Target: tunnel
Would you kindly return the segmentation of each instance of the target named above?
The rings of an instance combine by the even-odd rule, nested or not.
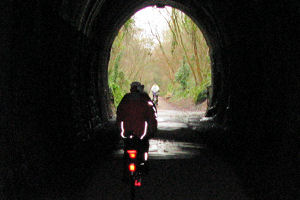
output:
[[[196,0],[79,0],[10,1],[6,0],[1,2],[1,37],[0,41],[1,59],[1,92],[0,179],[0,199],[35,199],[35,190],[52,182],[59,184],[59,180],[54,174],[59,174],[71,182],[75,172],[80,179],[84,175],[78,171],[88,165],[102,163],[100,158],[109,153],[117,143],[119,138],[117,130],[110,120],[111,112],[109,100],[107,69],[112,43],[120,28],[134,13],[148,6],[170,6],[185,12],[199,26],[205,37],[210,50],[212,77],[212,94],[206,114],[207,126],[200,133],[208,147],[217,155],[233,166],[249,196],[255,199],[297,199],[296,175],[299,165],[299,52],[299,1],[293,0],[272,2],[261,0],[238,1]],[[68,191],[76,188],[70,185]]]

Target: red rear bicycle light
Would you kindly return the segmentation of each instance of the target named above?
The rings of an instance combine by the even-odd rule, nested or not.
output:
[[[131,163],[129,166],[129,171],[134,172],[136,169],[136,167],[134,163]]]
[[[134,159],[135,157],[136,159],[136,154],[137,154],[136,150],[127,150],[127,152],[129,155],[129,157]]]
[[[135,186],[139,186],[140,187],[141,186],[141,182],[140,182],[137,180],[135,180]]]

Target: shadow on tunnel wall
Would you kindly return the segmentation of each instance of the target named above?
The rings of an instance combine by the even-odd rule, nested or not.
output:
[[[78,183],[91,174],[93,165],[101,163],[101,158],[113,149],[119,138],[114,127],[107,123],[106,81],[104,68],[94,66],[104,66],[108,61],[108,53],[111,46],[103,41],[117,32],[111,23],[118,21],[123,11],[127,17],[132,11],[129,5],[140,5],[140,1],[86,1],[87,5],[79,4],[84,1],[32,1],[24,3],[20,1],[1,1],[1,29],[0,48],[1,63],[0,74],[1,99],[0,172],[0,199],[39,199],[39,195],[56,194],[73,191],[79,187]],[[218,125],[198,132],[211,150],[222,157],[234,167],[249,195],[255,199],[297,199],[296,175],[299,165],[299,83],[298,38],[297,23],[295,19],[299,17],[299,2],[292,0],[270,4],[265,1],[249,1],[245,4],[240,1],[183,1],[170,1],[187,5],[195,18],[206,12],[211,18],[220,31],[215,41],[211,41],[212,45],[221,41],[221,45],[214,53],[215,78],[214,92],[219,95],[214,97],[216,107],[211,108],[212,123]],[[84,27],[79,27],[78,22],[87,21]]]

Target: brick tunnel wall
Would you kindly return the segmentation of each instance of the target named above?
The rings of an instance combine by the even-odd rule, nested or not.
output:
[[[76,149],[77,153],[92,153],[93,147],[88,152],[81,146],[77,147],[77,140],[81,140],[88,135],[95,135],[94,129],[102,136],[105,132],[103,128],[108,115],[106,91],[106,77],[104,68],[108,61],[109,42],[104,39],[116,31],[111,23],[118,17],[127,16],[131,13],[129,1],[120,1],[114,7],[115,1],[64,1],[31,2],[1,1],[2,12],[1,35],[0,49],[1,55],[1,103],[1,128],[0,143],[4,150],[0,152],[1,159],[0,196],[16,199],[40,186],[41,177],[45,177],[46,183],[49,173],[66,172],[58,168],[67,168],[66,162],[73,161],[68,157],[70,151]],[[293,199],[294,187],[295,162],[298,151],[297,146],[299,123],[299,77],[297,77],[297,39],[298,35],[296,18],[299,14],[299,3],[292,1],[283,5],[279,2],[271,5],[253,0],[247,3],[227,1],[220,2],[211,1],[201,4],[196,1],[184,1],[178,0],[176,5],[193,5],[187,11],[197,17],[205,10],[214,18],[212,26],[218,27],[218,35],[211,36],[214,29],[205,29],[214,49],[213,55],[215,64],[215,101],[216,109],[212,109],[212,116],[216,115],[218,122],[226,126],[226,130],[207,132],[206,141],[217,152],[226,152],[222,156],[232,162],[245,185],[256,188],[256,198],[278,197],[282,199]],[[101,145],[100,140],[92,145]],[[132,0],[135,5],[140,3]]]

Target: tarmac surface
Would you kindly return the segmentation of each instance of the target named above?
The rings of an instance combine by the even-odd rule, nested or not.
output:
[[[219,158],[212,154],[198,138],[194,130],[205,113],[201,112],[196,112],[175,110],[171,107],[162,106],[158,108],[158,133],[156,137],[150,141],[149,159],[150,169],[149,175],[144,177],[142,187],[137,190],[136,199],[149,200],[233,200],[247,200],[249,199],[245,194],[239,180],[229,165],[225,163]],[[101,166],[94,169],[95,173],[87,182],[86,189],[80,192],[81,199],[90,200],[130,200],[130,195],[129,186],[121,181],[122,169],[122,157],[123,153],[121,141],[119,147],[114,153],[112,157],[104,161]]]

